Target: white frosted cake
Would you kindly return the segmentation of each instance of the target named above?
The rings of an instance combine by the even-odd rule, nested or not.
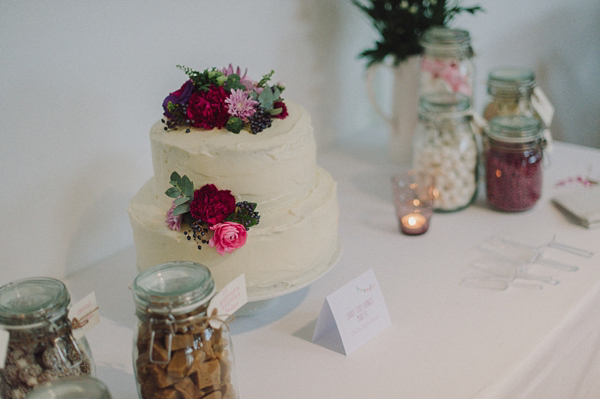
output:
[[[153,124],[150,133],[154,175],[131,200],[128,210],[133,231],[139,271],[167,261],[186,260],[202,263],[210,269],[219,288],[241,274],[245,274],[249,298],[260,299],[286,292],[314,281],[331,267],[339,255],[338,228],[338,206],[335,182],[327,172],[316,164],[316,147],[309,113],[300,105],[280,99],[282,86],[259,88],[257,94],[251,94],[257,84],[242,76],[241,82],[249,87],[247,98],[239,91],[238,102],[225,101],[227,107],[239,110],[262,107],[264,98],[259,92],[270,90],[277,101],[268,102],[272,116],[266,118],[270,125],[263,124],[254,134],[252,111],[237,113],[238,133],[233,133],[229,125],[222,127],[225,117],[212,129],[197,127],[200,123],[194,119],[187,125],[177,124],[172,121],[182,122],[181,109],[172,106],[185,93],[185,87],[171,94],[171,105],[165,99],[165,115],[172,117]],[[199,86],[192,71],[186,70],[192,82]],[[231,68],[223,71],[226,77],[232,74]],[[261,113],[269,112],[269,108],[263,106]],[[190,104],[199,103],[192,98]],[[209,86],[216,92],[216,86]]]

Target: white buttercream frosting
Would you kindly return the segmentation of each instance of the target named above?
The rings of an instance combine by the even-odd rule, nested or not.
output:
[[[249,296],[257,297],[310,281],[326,271],[338,253],[338,206],[335,182],[327,172],[316,165],[316,148],[310,117],[304,108],[286,100],[289,116],[284,120],[275,119],[271,127],[255,135],[245,130],[238,134],[216,129],[207,131],[195,129],[185,134],[185,127],[175,131],[164,131],[164,123],[158,122],[152,126],[150,134],[154,169],[154,177],[144,185],[131,201],[128,210],[133,230],[138,269],[142,270],[159,263],[176,260],[190,260],[209,266],[218,287],[222,287],[241,273],[245,274]],[[200,251],[194,241],[188,241],[181,231],[172,231],[165,225],[165,217],[172,200],[163,193],[170,187],[170,176],[173,171],[188,176],[196,188],[212,183],[222,190],[231,190],[237,201],[256,202],[261,222],[249,230],[246,244],[230,254],[218,255],[214,249],[205,244]]]

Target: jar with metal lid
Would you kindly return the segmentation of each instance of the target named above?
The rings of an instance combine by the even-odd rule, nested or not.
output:
[[[230,335],[227,325],[214,314],[207,315],[209,303],[215,293],[216,288],[209,269],[200,264],[191,262],[171,262],[155,266],[140,273],[136,278],[133,285],[133,292],[138,320],[134,335],[133,355],[136,380],[140,399],[180,398],[221,398],[234,399],[238,397],[235,381],[235,369]]]
[[[110,399],[112,398],[108,389],[104,383],[94,377],[88,376],[82,376],[78,377],[70,377],[41,384],[37,386],[27,394],[26,399]]]
[[[500,67],[492,70],[488,75],[487,88],[489,99],[484,109],[483,116],[487,121],[491,121],[495,116],[504,115],[520,115],[540,119],[532,104],[532,96],[536,83],[534,72],[528,68],[518,67]]]
[[[485,160],[486,191],[488,203],[499,210],[511,212],[525,211],[534,206],[541,196],[542,186],[542,165],[543,151],[546,142],[541,133],[541,122],[537,119],[525,116],[497,116],[491,120],[489,128],[485,134],[484,148]]]
[[[432,175],[434,179],[434,199],[433,206],[435,211],[449,212],[463,209],[473,202],[477,194],[478,168],[478,145],[476,137],[471,125],[470,100],[462,94],[439,93],[426,95],[420,99],[419,110],[419,122],[415,132],[413,152],[413,165],[417,170]]]
[[[29,278],[16,281],[0,287],[0,327],[10,333],[4,367],[0,371],[0,391],[2,399],[22,399],[33,388],[41,383],[68,377],[94,374],[94,365],[90,349],[85,337],[77,340],[74,338],[71,323],[68,317],[68,310],[71,300],[65,285],[60,281],[50,278]]]
[[[469,32],[465,30],[442,27],[432,27],[423,34],[419,42],[424,49],[419,72],[419,97],[425,94],[442,92],[451,93],[459,93],[467,96],[473,102],[475,68],[472,60],[473,52]]]

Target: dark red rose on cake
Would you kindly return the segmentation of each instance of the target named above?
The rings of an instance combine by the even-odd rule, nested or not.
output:
[[[194,86],[193,81],[189,80],[184,83],[180,89],[172,93],[164,99],[163,103],[164,115],[172,119],[174,115],[169,111],[168,107],[169,103],[177,105],[186,105],[191,96],[193,91]]]
[[[210,226],[223,222],[229,215],[235,212],[236,206],[235,197],[231,194],[230,190],[218,190],[216,186],[212,184],[207,184],[194,192],[194,198],[190,204],[190,214],[196,219],[206,223]]]
[[[187,117],[193,121],[192,126],[209,130],[215,128],[221,129],[225,126],[229,118],[225,101],[229,94],[224,90],[222,86],[211,85],[209,91],[203,91],[195,92],[190,96],[187,112]]]

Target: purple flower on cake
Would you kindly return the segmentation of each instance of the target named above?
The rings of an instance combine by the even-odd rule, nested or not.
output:
[[[210,228],[214,233],[213,237],[209,241],[209,246],[214,247],[219,255],[223,255],[226,253],[231,253],[236,249],[240,248],[246,243],[247,233],[246,228],[239,223],[231,222],[226,222],[212,225]]]
[[[229,115],[237,117],[241,119],[245,122],[247,122],[249,117],[255,114],[256,108],[259,104],[259,102],[249,97],[248,93],[240,89],[232,90],[230,95],[225,101],[226,106],[228,110]]]
[[[174,202],[167,213],[166,223],[169,229],[179,231],[181,228],[182,217],[183,215],[181,214],[177,215],[173,215],[173,211],[176,206]]]
[[[192,80],[189,80],[184,83],[180,89],[172,93],[164,99],[163,103],[164,115],[170,118],[174,116],[169,110],[169,103],[176,105],[185,105],[189,100],[192,94],[194,86]]]

